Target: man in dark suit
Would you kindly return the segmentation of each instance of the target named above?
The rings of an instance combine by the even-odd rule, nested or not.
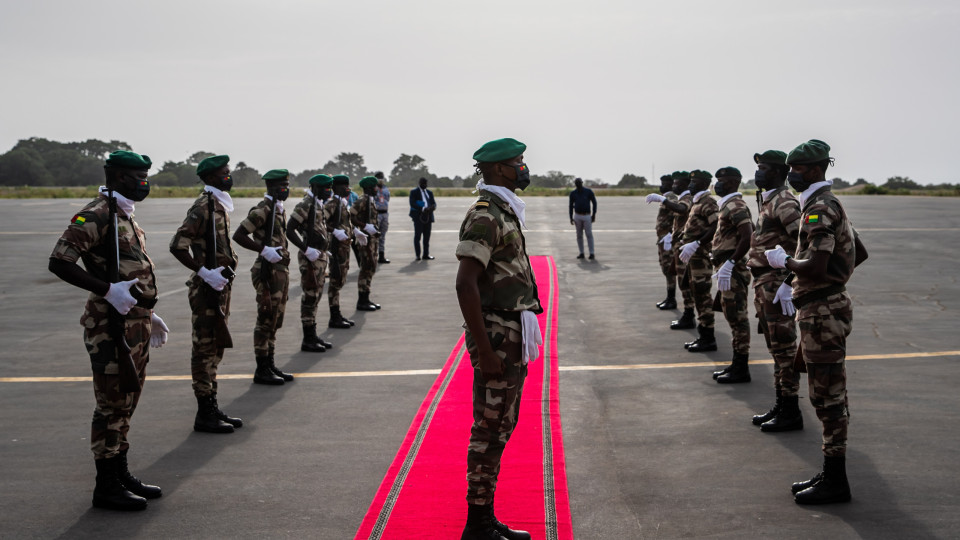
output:
[[[436,205],[433,193],[427,189],[427,178],[420,177],[419,187],[411,191],[409,196],[410,206],[410,213],[414,226],[414,245],[417,261],[421,260],[421,249],[420,242],[422,236],[422,260],[431,260],[435,258],[429,255],[429,242]]]

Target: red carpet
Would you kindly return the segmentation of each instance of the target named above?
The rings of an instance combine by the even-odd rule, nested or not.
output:
[[[472,370],[462,335],[440,374],[425,398],[356,535],[356,539],[459,538],[466,519],[466,456],[472,417]],[[513,527],[529,531],[535,539],[573,539],[572,534],[559,409],[557,347],[558,297],[556,268],[552,257],[536,256],[531,259],[545,311],[538,317],[544,339],[540,358],[530,364],[524,388],[518,425],[505,450],[496,495],[496,514],[499,519]]]

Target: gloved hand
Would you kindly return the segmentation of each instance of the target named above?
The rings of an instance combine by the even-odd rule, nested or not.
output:
[[[664,250],[669,252],[672,248],[672,232],[665,234],[658,242],[658,243],[662,244]]]
[[[776,293],[773,302],[775,304],[779,303],[781,307],[783,316],[791,316],[795,314],[796,310],[792,300],[792,286],[786,283],[781,284]]]
[[[260,255],[264,257],[264,259],[271,263],[275,263],[279,262],[282,258],[281,251],[281,247],[274,247],[266,246],[261,250]]]
[[[168,337],[169,329],[161,318],[154,313],[151,313],[151,327],[150,346],[153,348],[158,348],[165,344]]]
[[[355,227],[354,230],[355,237],[357,241],[360,246],[366,246],[368,242],[368,239],[367,235],[363,233],[360,229]]]
[[[718,291],[729,291],[731,288],[731,283],[732,271],[734,267],[734,263],[730,260],[726,260],[712,277],[718,280]]]
[[[698,249],[700,245],[699,241],[695,239],[695,241],[682,245],[679,257],[681,261],[685,263],[689,261]]]
[[[781,246],[777,245],[775,249],[765,251],[765,255],[771,267],[778,269],[785,268],[785,264],[786,260],[789,256]]]
[[[536,360],[539,356],[539,345],[543,345],[543,340],[536,314],[528,310],[524,310],[521,314],[522,338],[522,361],[524,365],[531,361]]]
[[[367,233],[368,235],[373,236],[377,234],[378,234],[378,232],[373,224],[369,223],[364,226],[363,231]]]
[[[109,290],[104,297],[121,315],[125,315],[129,312],[131,308],[135,306],[137,301],[130,292],[130,288],[134,285],[139,282],[139,278],[110,284]]]
[[[659,203],[666,199],[662,194],[652,193],[647,195],[645,200],[649,204],[654,202]]]
[[[197,272],[201,279],[205,282],[212,288],[217,291],[222,291],[229,281],[228,279],[222,276],[223,266],[218,267],[212,270],[202,266]]]
[[[313,262],[317,260],[321,254],[319,250],[311,247],[308,247],[304,253],[305,256],[309,261]]]
[[[337,228],[333,230],[333,234],[336,239],[342,242],[349,240],[348,239],[348,237],[344,230],[339,228]]]

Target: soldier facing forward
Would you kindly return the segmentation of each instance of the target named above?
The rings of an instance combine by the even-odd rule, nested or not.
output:
[[[366,176],[358,183],[364,194],[350,208],[351,223],[354,227],[354,233],[359,245],[359,264],[358,289],[359,295],[356,309],[363,311],[375,311],[381,308],[380,304],[373,303],[370,299],[370,290],[373,277],[377,270],[380,232],[377,228],[377,210],[374,198],[377,186],[377,179],[372,176]]]

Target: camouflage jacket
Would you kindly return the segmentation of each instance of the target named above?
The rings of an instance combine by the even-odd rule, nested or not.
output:
[[[315,241],[307,246],[320,250],[321,254],[319,260],[326,260],[326,256],[325,251],[329,249],[329,245],[327,229],[324,220],[323,200],[316,200],[316,216],[312,228]],[[291,212],[290,220],[294,223],[294,229],[300,234],[305,244],[307,241],[308,221],[311,205],[314,204],[314,196],[309,192],[300,203],[299,202]]]
[[[458,259],[469,257],[477,260],[485,269],[478,280],[482,310],[511,311],[531,310],[537,313],[542,312],[535,280],[525,246],[525,240],[520,223],[513,211],[507,203],[492,193],[484,190],[480,192],[479,198],[468,210],[461,226],[456,253]]]
[[[683,211],[674,213],[672,245],[676,248],[681,244],[684,228],[689,215],[690,208],[692,204],[692,194],[688,191],[682,196],[678,196],[677,203],[683,207]]]
[[[232,247],[229,235],[230,227],[229,216],[219,201],[210,192],[202,192],[188,211],[185,219],[174,235],[170,242],[169,250],[188,250],[196,263],[202,266],[206,266],[207,238],[209,223],[208,198],[213,197],[215,207],[216,231],[216,257],[217,265],[235,270],[239,260]],[[186,285],[198,285],[200,278],[193,272]]]
[[[740,239],[738,230],[741,225],[752,223],[752,216],[748,206],[741,195],[734,195],[725,201],[723,207],[719,209],[717,228],[712,241],[712,262],[717,267],[732,258]],[[733,261],[738,264],[745,260]]]
[[[762,203],[759,216],[751,242],[747,266],[752,269],[755,275],[754,284],[758,286],[773,280],[781,282],[788,276],[789,271],[785,269],[774,269],[770,267],[764,252],[780,244],[789,255],[795,253],[800,226],[800,208],[798,199],[785,187],[779,187]]]
[[[378,212],[372,197],[371,196],[363,195],[350,207],[350,217],[352,225],[357,228],[363,230],[365,225],[370,224],[377,226],[378,222]]]
[[[350,221],[350,209],[341,202],[341,200],[332,195],[324,204],[323,209],[324,219],[329,238],[336,243],[337,241],[333,236],[333,230],[337,228],[344,230],[348,237],[352,238],[353,234],[352,230],[353,228]],[[337,220],[339,215],[339,223]]]
[[[251,208],[247,216],[240,225],[247,233],[252,235],[255,242],[267,245],[266,238],[269,226],[268,222],[271,209],[270,205],[275,204],[273,200],[264,198],[255,206]],[[277,263],[272,268],[282,271],[287,271],[290,262],[290,258],[286,236],[284,212],[277,211],[275,215],[272,240],[268,244],[274,247],[280,247],[282,259]],[[258,255],[251,270],[258,271],[261,265],[262,258]]]
[[[711,252],[711,238],[701,239],[717,223],[719,211],[717,202],[706,192],[691,206],[682,235],[683,243],[689,243],[700,239],[700,245],[695,255],[706,256]]]
[[[55,245],[50,257],[72,263],[82,260],[86,271],[98,279],[108,282],[106,268],[109,251],[113,249],[112,238],[108,238],[108,229],[110,222],[108,202],[105,196],[100,196],[89,203],[76,214]],[[146,252],[144,232],[132,218],[128,218],[118,211],[117,218],[119,257],[119,280],[124,281],[139,278],[138,286],[146,299],[156,299],[158,294],[154,264]],[[101,296],[91,293],[88,298],[81,322],[91,328],[98,322],[107,319],[110,304]],[[133,307],[125,317],[129,319],[150,317],[151,310],[141,307]]]
[[[805,278],[797,275],[793,282],[793,297],[799,297],[811,292],[831,286],[846,284],[854,270],[856,233],[840,202],[832,192],[828,185],[813,194],[803,207],[796,255],[796,259],[808,259],[817,251],[825,251],[830,253],[826,274],[813,279]]]
[[[661,203],[659,207],[656,219],[656,224],[655,228],[658,241],[668,233],[672,232],[675,218],[675,214],[671,211],[662,203]],[[664,194],[665,200],[675,202],[678,200],[678,196],[671,191]]]

